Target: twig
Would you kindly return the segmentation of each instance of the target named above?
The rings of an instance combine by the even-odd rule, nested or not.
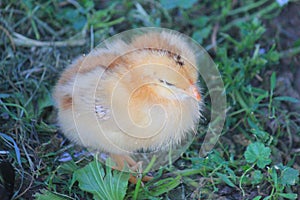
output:
[[[297,54],[300,54],[300,46],[297,47],[288,49],[283,51],[279,53],[279,57],[281,58],[286,57],[291,57]]]
[[[216,53],[217,49],[217,35],[219,28],[219,23],[217,22],[214,27],[213,30],[212,36],[211,37],[212,47]]]
[[[85,44],[86,43],[86,39],[84,37],[77,39],[76,38],[68,40],[62,41],[41,41],[28,38],[22,35],[15,32],[13,34],[14,37],[13,38],[14,43],[18,46],[40,46],[38,47],[45,46],[60,46],[58,47],[67,46],[80,46]]]
[[[246,6],[242,7],[240,7],[236,9],[229,11],[230,12],[226,15],[231,16],[236,15],[240,13],[246,12],[252,9],[257,8],[258,8],[267,2],[269,0],[261,0],[263,1],[258,1],[250,4],[246,4]]]
[[[35,179],[34,180],[33,176],[31,176],[31,180],[27,188],[25,189],[24,190],[22,193],[18,194],[19,195],[14,198],[14,199],[18,199],[26,193],[31,187],[32,186]]]
[[[228,24],[221,28],[221,31],[224,32],[225,32],[230,29],[234,26],[235,26],[240,23],[248,21],[256,17],[260,17],[265,15],[273,11],[274,9],[279,8],[280,8],[277,2],[273,2],[273,3],[269,5],[263,9],[259,10],[259,11],[249,15],[247,15],[241,18],[238,18],[228,23]]]

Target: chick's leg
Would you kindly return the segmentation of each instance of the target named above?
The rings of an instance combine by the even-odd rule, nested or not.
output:
[[[116,167],[114,168],[121,171],[125,167],[125,163],[127,163],[128,167],[133,171],[140,173],[142,172],[141,167],[142,169],[142,163],[141,161],[139,162],[134,161],[130,156],[126,155],[111,154],[111,158],[116,162]],[[137,177],[130,175],[129,181],[134,184],[138,183],[137,182]],[[148,176],[144,176],[142,179],[143,182],[145,182],[149,181],[154,177]]]

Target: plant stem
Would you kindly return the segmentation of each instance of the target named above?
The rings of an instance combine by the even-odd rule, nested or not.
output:
[[[260,6],[267,2],[269,0],[264,0],[256,2],[255,2],[251,4],[247,4],[246,6],[237,8],[238,9],[231,10],[229,13],[228,11],[228,16],[230,16],[238,14],[242,12],[244,12],[248,11],[252,9]]]
[[[295,55],[300,53],[300,46],[292,48],[291,48],[283,51],[279,53],[279,57],[282,58],[287,57],[291,57]]]
[[[241,190],[244,198],[245,195],[245,192],[242,187],[242,181],[245,175],[252,169],[253,169],[256,163],[253,163],[251,167],[246,170],[242,175],[239,182],[239,187]]]
[[[274,9],[279,7],[278,3],[276,2],[275,2],[270,5],[259,11],[250,15],[240,18],[238,18],[232,21],[225,26],[221,28],[221,31],[224,32],[228,30],[232,27],[242,22],[243,22],[247,21],[256,17],[260,17],[270,12]]]
[[[135,191],[134,190],[133,200],[136,200],[138,198],[139,190],[142,180],[139,178],[136,184]]]

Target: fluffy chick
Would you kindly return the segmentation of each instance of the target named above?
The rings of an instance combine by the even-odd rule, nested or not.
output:
[[[72,141],[83,146],[111,153],[114,159],[121,169],[125,160],[131,167],[137,164],[130,158],[130,154],[139,150],[155,151],[165,149],[172,145],[179,144],[185,137],[197,124],[200,116],[200,111],[201,96],[196,85],[197,79],[197,73],[195,53],[189,47],[188,43],[181,35],[164,31],[160,32],[151,31],[134,37],[129,42],[119,39],[109,42],[93,51],[89,55],[80,57],[63,72],[55,88],[54,93],[58,109],[58,120],[65,135]]]

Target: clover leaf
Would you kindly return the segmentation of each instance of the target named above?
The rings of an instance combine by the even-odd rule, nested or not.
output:
[[[248,163],[256,163],[256,164],[259,168],[263,168],[267,165],[271,163],[270,155],[271,151],[269,147],[265,147],[264,143],[256,142],[251,144],[247,147],[247,148],[244,154],[244,156],[245,158]]]
[[[281,173],[281,183],[284,185],[295,185],[299,178],[298,179],[299,175],[299,171],[290,167],[288,167],[284,166],[284,168]]]

